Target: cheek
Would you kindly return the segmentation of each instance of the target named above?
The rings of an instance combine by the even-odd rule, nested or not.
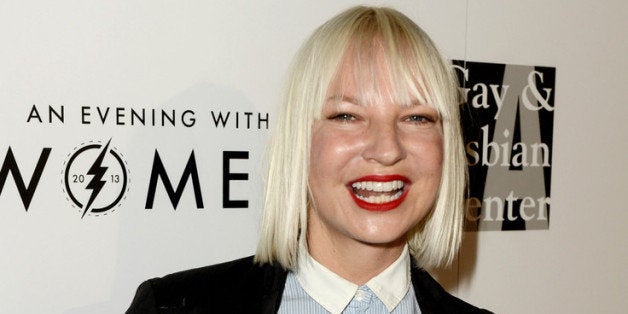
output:
[[[429,170],[433,179],[433,188],[435,189],[435,193],[434,197],[436,197],[437,191],[442,179],[442,173],[444,153],[444,149],[442,140],[442,136],[441,138],[434,142],[431,146],[431,152],[429,155],[429,160],[426,161],[430,168]]]
[[[435,166],[439,169],[439,172],[442,172],[442,168],[444,155],[444,149],[442,141],[443,140],[439,140],[435,145],[434,158],[434,162]]]
[[[329,157],[329,151],[328,140],[319,132],[313,132],[311,142],[310,154],[309,171],[311,179],[316,179],[318,174],[324,169],[327,157]]]
[[[414,155],[415,157],[412,163],[418,166],[413,168],[416,187],[423,191],[423,195],[425,196],[429,195],[430,201],[431,202],[435,201],[442,178],[443,157],[443,146],[442,141],[438,140],[423,142],[422,145],[416,147]]]
[[[318,173],[337,173],[338,169],[344,167],[354,158],[360,155],[355,153],[359,150],[360,140],[348,134],[340,134],[337,132],[332,132],[324,128],[322,128],[314,131],[312,135],[310,157],[310,173],[314,176]]]
[[[443,159],[444,158],[443,154],[444,150],[443,149],[443,145],[441,139],[432,145],[432,150],[429,156],[428,164],[431,166],[431,170],[438,181],[440,181],[442,175]]]
[[[444,148],[442,136],[435,134],[436,135],[424,136],[420,140],[414,139],[408,147],[410,147],[416,163],[426,172],[433,173],[437,173],[440,177],[443,161]]]

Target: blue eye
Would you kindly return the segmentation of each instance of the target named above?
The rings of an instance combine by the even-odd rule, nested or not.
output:
[[[412,115],[408,117],[407,116],[406,120],[412,122],[421,123],[425,123],[433,121],[429,118],[425,116],[421,115]]]
[[[350,114],[346,113],[341,113],[330,117],[331,120],[346,121],[352,121],[356,120],[356,117]]]

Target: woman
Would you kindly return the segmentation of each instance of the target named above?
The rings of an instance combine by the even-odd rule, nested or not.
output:
[[[470,313],[482,311],[448,294],[421,268],[451,263],[460,243],[466,170],[458,113],[457,88],[449,64],[443,60],[427,35],[407,17],[392,9],[357,7],[341,13],[317,29],[296,55],[291,68],[276,130],[269,150],[267,183],[260,241],[255,257],[183,272],[147,281],[141,285],[128,313],[173,312],[211,313],[342,313],[365,311],[373,313]]]

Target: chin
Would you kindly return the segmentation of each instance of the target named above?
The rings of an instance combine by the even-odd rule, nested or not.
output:
[[[358,240],[363,243],[366,244],[379,247],[392,247],[405,244],[407,241],[407,233],[393,233],[389,232],[387,233],[382,233],[362,235]]]

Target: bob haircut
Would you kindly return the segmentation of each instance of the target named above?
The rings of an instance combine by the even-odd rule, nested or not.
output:
[[[346,60],[354,60],[358,82],[377,85],[378,80],[390,80],[392,87],[391,93],[398,104],[408,104],[413,99],[433,107],[439,112],[443,133],[443,162],[441,180],[435,203],[424,219],[409,232],[407,241],[411,255],[421,267],[432,267],[451,263],[457,252],[461,240],[466,176],[466,165],[459,116],[457,83],[450,63],[444,60],[427,34],[407,17],[394,9],[359,6],[346,10],[325,23],[314,32],[298,51],[289,70],[276,128],[267,151],[267,172],[264,211],[261,222],[260,237],[255,259],[259,263],[278,263],[285,268],[296,268],[300,251],[307,250],[307,215],[310,202],[308,183],[308,176],[312,123],[319,118],[331,85],[335,83]],[[377,70],[373,57],[384,64],[384,70]]]

